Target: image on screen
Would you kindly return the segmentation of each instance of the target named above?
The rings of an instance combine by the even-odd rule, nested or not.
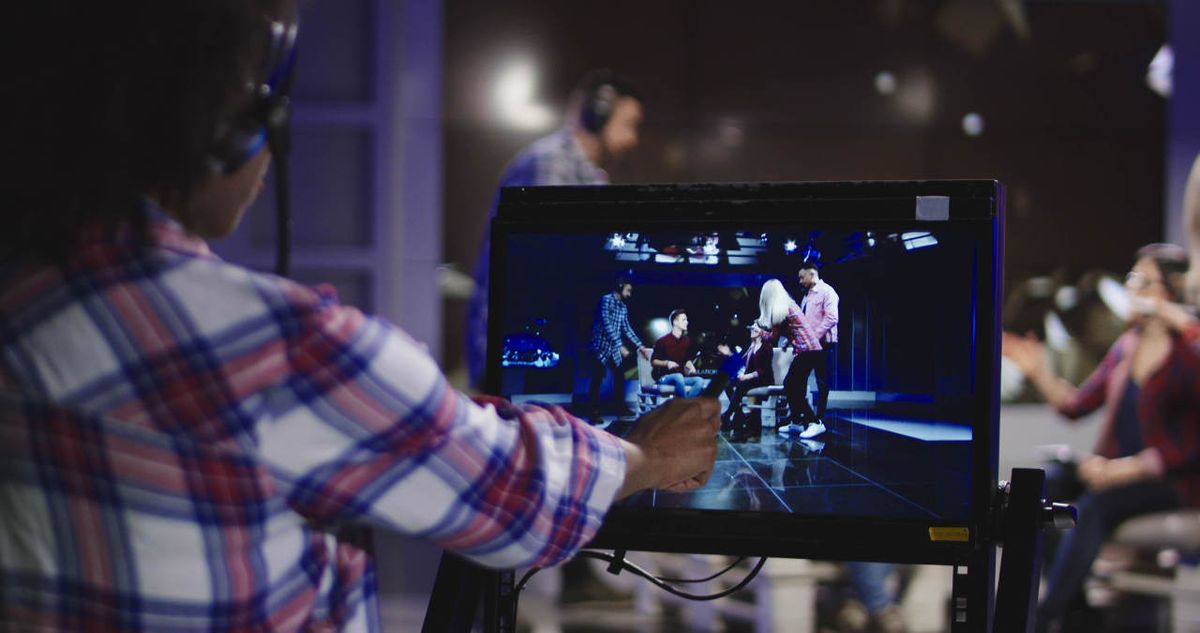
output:
[[[977,283],[976,245],[962,227],[915,222],[912,227],[797,227],[711,232],[644,231],[554,234],[514,231],[503,234],[503,280],[498,315],[503,343],[498,355],[500,394],[514,401],[553,404],[623,437],[636,430],[639,418],[673,398],[693,397],[719,372],[731,378],[720,398],[723,421],[715,470],[704,487],[684,493],[644,491],[621,502],[628,507],[768,512],[799,515],[955,521],[969,518],[973,416],[977,416],[975,371]],[[761,297],[766,292],[771,308],[763,314]]]

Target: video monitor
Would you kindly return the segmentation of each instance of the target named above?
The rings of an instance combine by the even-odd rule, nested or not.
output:
[[[503,190],[492,234],[488,391],[515,400],[555,404],[616,435],[630,434],[644,414],[673,398],[693,397],[718,373],[731,377],[720,398],[724,421],[715,468],[705,487],[685,493],[644,491],[617,504],[593,545],[623,549],[922,562],[952,564],[977,546],[996,481],[998,290],[1001,267],[1002,192],[992,180],[912,183],[823,183],[522,188]]]

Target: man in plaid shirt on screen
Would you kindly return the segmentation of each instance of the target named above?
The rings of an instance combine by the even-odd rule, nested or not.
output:
[[[425,348],[390,323],[339,304],[333,293],[223,262],[204,241],[231,233],[262,184],[271,156],[245,121],[259,115],[268,58],[295,11],[287,0],[123,0],[110,3],[25,4],[11,21],[44,45],[12,77],[17,103],[6,136],[24,162],[6,174],[7,231],[0,235],[0,563],[0,628],[20,630],[377,630],[371,561],[358,547],[335,537],[349,526],[372,525],[417,536],[494,567],[554,564],[568,557],[591,538],[614,499],[651,486],[684,491],[704,484],[715,456],[716,402],[704,399],[663,408],[645,418],[628,442],[599,431],[557,408],[518,407],[496,398],[473,401],[450,389]]]
[[[650,357],[651,349],[643,345],[629,323],[627,302],[633,295],[633,284],[628,278],[622,277],[617,280],[614,290],[603,295],[596,305],[590,333],[591,371],[588,396],[589,402],[599,408],[601,387],[607,375],[612,386],[608,412],[623,415],[633,414],[624,400],[624,368],[632,355],[631,346],[646,357]]]

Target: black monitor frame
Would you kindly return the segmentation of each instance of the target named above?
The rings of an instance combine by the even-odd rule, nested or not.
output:
[[[881,518],[869,520],[735,511],[613,507],[591,547],[614,549],[845,560],[870,560],[972,566],[984,573],[977,563],[990,561],[989,523],[997,484],[999,330],[1002,281],[1004,187],[992,180],[970,181],[789,183],[507,188],[501,192],[497,215],[492,224],[490,314],[502,315],[504,295],[505,237],[513,232],[556,233],[640,230],[714,231],[733,226],[791,226],[807,223],[824,227],[909,226],[930,208],[918,200],[944,196],[950,204],[945,220],[968,232],[978,245],[976,266],[981,284],[992,283],[977,293],[975,371],[979,383],[972,416],[972,486],[968,522],[933,523]],[[499,393],[501,318],[490,319],[486,386],[489,393]],[[964,540],[941,540],[939,528],[966,528],[970,536]]]

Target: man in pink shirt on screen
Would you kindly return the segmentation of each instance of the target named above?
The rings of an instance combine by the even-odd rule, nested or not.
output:
[[[838,337],[839,296],[832,286],[820,279],[817,263],[806,260],[798,271],[799,283],[807,291],[800,303],[802,314],[821,344],[821,349],[800,353],[796,359],[801,364],[805,381],[810,371],[815,373],[817,392],[816,400],[813,404],[815,418],[799,435],[804,439],[815,437],[827,431],[823,421],[829,394],[829,374]]]

